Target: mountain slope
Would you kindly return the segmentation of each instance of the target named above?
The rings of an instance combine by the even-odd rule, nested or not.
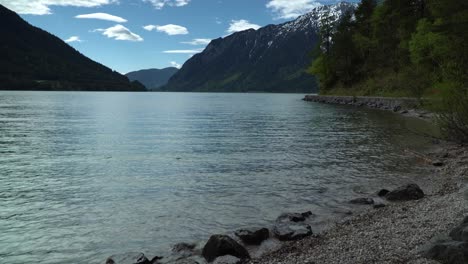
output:
[[[316,90],[315,78],[304,71],[312,59],[310,53],[316,46],[319,39],[318,32],[321,18],[326,14],[333,15],[338,19],[345,11],[354,9],[355,4],[341,3],[336,5],[320,7],[305,15],[300,17],[293,21],[278,25],[270,25],[256,30],[252,29],[235,33],[226,37],[213,40],[202,53],[197,54],[187,61],[183,66],[169,81],[162,89],[172,91],[213,91],[240,92],[255,91],[278,92],[310,92]]]
[[[128,78],[84,56],[60,39],[45,31],[29,24],[14,12],[0,5],[0,36],[0,89],[17,90],[81,90],[104,91],[145,91],[144,87],[138,83],[130,83]]]
[[[156,90],[160,87],[166,84],[170,78],[178,71],[178,68],[172,67],[161,69],[149,69],[131,72],[127,73],[126,76],[132,81],[136,80],[140,82],[145,85],[148,90]]]

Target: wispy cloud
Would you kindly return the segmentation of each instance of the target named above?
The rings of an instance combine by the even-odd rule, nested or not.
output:
[[[169,35],[184,35],[189,33],[187,28],[186,28],[182,26],[172,24],[168,24],[168,25],[161,26],[157,25],[149,25],[142,27],[146,30],[149,31],[156,30],[159,32],[163,32]]]
[[[270,0],[266,5],[267,8],[273,11],[276,19],[290,19],[295,18],[308,12],[317,7],[323,5],[316,0],[293,0],[295,1],[287,0]]]
[[[211,41],[211,39],[208,39],[199,38],[195,39],[191,40],[193,41],[182,42],[180,43],[184,44],[195,45],[193,46],[202,45],[206,45],[210,43]]]
[[[140,36],[132,32],[127,28],[119,24],[112,27],[105,29],[97,29],[93,31],[102,32],[102,34],[108,37],[108,38],[112,38],[116,40],[121,40],[139,42],[143,41],[144,39]]]
[[[198,49],[194,50],[169,50],[163,51],[163,53],[172,54],[194,54],[202,52],[202,49]]]
[[[245,20],[241,19],[243,20],[232,20],[228,29],[227,28],[227,33],[232,33],[241,31],[249,29],[254,29],[256,30],[261,27],[260,26],[256,24],[250,23],[249,21]]]
[[[96,19],[110,21],[119,23],[123,23],[127,22],[127,20],[121,17],[105,13],[92,13],[90,14],[84,14],[75,16],[75,18],[82,19]]]
[[[172,67],[176,67],[176,68],[180,69],[182,65],[174,61],[171,61],[170,64]]]
[[[181,7],[189,4],[191,0],[143,0],[144,2],[148,2],[152,4],[156,9],[161,9],[165,7],[166,6],[170,6]]]
[[[43,15],[52,14],[51,6],[64,6],[87,7],[96,7],[100,6],[114,3],[119,2],[116,0],[0,0],[0,4],[1,4],[14,11],[21,14]]]
[[[65,43],[79,42],[83,42],[80,38],[79,36],[72,36],[67,39],[63,41],[67,42]]]

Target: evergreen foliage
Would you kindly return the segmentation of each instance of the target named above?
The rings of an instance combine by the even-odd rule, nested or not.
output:
[[[405,96],[435,98],[441,103],[436,106],[441,112],[441,122],[448,133],[460,140],[468,141],[468,89],[467,85],[468,71],[468,0],[386,0],[377,2],[376,0],[362,0],[353,17],[350,14],[333,26],[332,34],[321,34],[323,39],[321,52],[308,70],[319,79],[321,94],[371,95],[388,96]],[[329,31],[329,26],[324,30]]]

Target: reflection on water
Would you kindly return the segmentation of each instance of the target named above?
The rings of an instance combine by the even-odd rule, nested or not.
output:
[[[253,225],[268,224],[284,211],[311,210],[321,219],[329,217],[337,208],[347,208],[346,201],[358,195],[371,193],[384,186],[391,187],[407,181],[421,181],[418,177],[426,172],[405,149],[422,150],[429,140],[419,134],[430,129],[427,124],[388,113],[302,102],[300,95],[252,94],[110,93],[0,92],[0,259],[6,263],[101,263],[108,255],[131,251],[162,253],[176,242],[206,239],[210,234]]]

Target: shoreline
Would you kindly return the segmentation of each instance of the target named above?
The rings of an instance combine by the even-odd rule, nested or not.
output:
[[[309,102],[313,102],[337,105],[346,105],[358,107],[364,107],[372,109],[389,111],[403,115],[403,116],[412,117],[428,120],[433,119],[434,114],[422,108],[422,101],[416,98],[404,97],[399,98],[395,97],[349,96],[338,96],[316,95],[306,95],[302,100]]]
[[[428,147],[428,153],[422,154],[420,158],[432,169],[430,175],[423,176],[425,184],[421,186],[426,196],[419,200],[400,202],[390,202],[373,195],[373,204],[361,205],[359,209],[349,212],[348,216],[330,219],[326,229],[313,234],[308,234],[289,241],[280,241],[274,225],[269,231],[269,236],[260,241],[260,244],[255,246],[244,243],[240,236],[236,234],[239,230],[216,236],[221,237],[219,241],[231,239],[247,250],[251,258],[248,262],[232,256],[213,257],[214,263],[220,264],[243,263],[292,263],[398,263],[440,263],[424,258],[424,250],[429,249],[431,239],[445,236],[458,224],[462,221],[465,208],[462,191],[462,179],[468,172],[468,156],[468,147],[442,141]],[[141,253],[134,255],[111,256],[105,264],[113,264],[128,263],[117,260],[122,258],[137,259],[147,259],[142,264],[159,263],[177,263],[184,264],[207,263],[204,258],[206,240],[195,243],[181,243],[174,245],[172,253],[161,258],[156,256],[148,259]],[[311,212],[290,213],[288,225],[294,224],[292,218],[304,216],[306,220],[300,220],[299,227],[307,227],[309,217],[314,218]],[[376,104],[373,108],[371,103],[370,108],[395,111],[384,104]],[[284,213],[275,221],[276,225],[279,219],[284,218]],[[407,111],[412,109],[402,107],[403,111]],[[390,99],[386,98],[388,102],[394,104]],[[412,182],[400,182],[404,185]],[[431,120],[426,115],[424,120]],[[375,102],[375,97],[369,101]],[[400,102],[394,105],[401,106]],[[233,253],[225,255],[237,255]]]
[[[297,241],[287,243],[280,250],[257,259],[253,259],[248,263],[280,263],[284,264],[293,263],[397,263],[430,264],[441,263],[435,260],[426,258],[425,254],[436,241],[447,238],[450,231],[462,222],[466,209],[465,201],[463,197],[463,181],[468,175],[468,147],[450,142],[442,142],[424,157],[427,164],[433,167],[427,185],[423,188],[426,195],[423,199],[403,202],[391,202],[382,208],[371,208],[337,222],[322,233]],[[393,98],[308,95],[302,100],[312,102],[347,105],[391,111],[401,115],[430,120],[434,117],[433,114],[419,109],[420,105],[415,98]]]
[[[424,263],[433,264],[441,262],[425,258],[425,253],[432,245],[435,240],[447,237],[450,231],[462,222],[466,207],[462,191],[462,181],[468,172],[468,147],[446,142],[430,153],[430,157],[442,160],[445,166],[435,167],[430,181],[424,190],[427,196],[420,200],[401,202],[392,202],[383,208],[376,209],[372,208],[338,222],[322,233],[302,240],[289,243],[278,251],[258,259],[252,260],[248,263],[317,263],[409,263],[420,264]]]

